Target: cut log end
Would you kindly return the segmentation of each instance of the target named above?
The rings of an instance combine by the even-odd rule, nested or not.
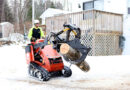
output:
[[[61,45],[60,48],[60,53],[65,56],[69,59],[74,61],[75,60],[79,59],[80,57],[80,52],[79,52],[75,49],[74,49],[69,45],[65,43]]]
[[[67,44],[62,44],[60,47],[60,53],[63,54],[67,54],[69,52],[70,48],[71,47]]]
[[[89,64],[85,61],[82,62],[75,65],[80,68],[82,71],[87,72],[91,69],[90,68]]]

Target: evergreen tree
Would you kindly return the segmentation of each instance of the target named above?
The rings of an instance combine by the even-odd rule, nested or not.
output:
[[[56,8],[53,2],[51,2],[51,6],[49,7],[53,8]]]

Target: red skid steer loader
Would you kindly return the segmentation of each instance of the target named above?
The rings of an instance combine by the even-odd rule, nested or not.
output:
[[[84,71],[88,71],[89,70],[89,66],[86,62],[85,64],[83,63],[87,55],[90,50],[90,48],[88,48],[81,44],[80,39],[81,33],[80,28],[77,27],[73,25],[65,24],[63,25],[65,28],[65,29],[57,33],[52,32],[43,40],[44,39],[40,39],[27,45],[25,50],[26,52],[26,59],[28,66],[28,71],[29,75],[38,79],[39,80],[44,81],[48,81],[51,77],[56,76],[60,76],[69,77],[73,74],[72,73],[71,69],[63,64],[63,59],[71,64],[73,64],[77,65],[80,69]],[[72,55],[63,55],[60,51],[62,44],[66,44],[68,45],[74,50],[79,53],[79,57],[77,58],[73,58],[76,56]],[[64,33],[62,32],[67,32],[66,37],[66,39],[64,39],[60,38],[60,34]],[[70,36],[70,32],[73,32],[75,36],[76,37],[72,40],[69,40]]]

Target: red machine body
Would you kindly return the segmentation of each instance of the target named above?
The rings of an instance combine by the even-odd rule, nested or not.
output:
[[[49,72],[61,71],[64,67],[64,65],[61,57],[58,52],[54,49],[53,50],[53,46],[51,45],[46,45],[43,49],[39,48],[38,47],[35,51],[33,47],[36,43],[37,44],[41,42],[44,42],[44,40],[40,40],[42,39],[35,41],[37,42],[32,42],[32,43],[28,45],[28,47],[26,51],[26,56],[27,64],[30,64],[32,62],[36,63],[45,69]],[[38,54],[36,57],[35,54],[36,54],[38,53]]]

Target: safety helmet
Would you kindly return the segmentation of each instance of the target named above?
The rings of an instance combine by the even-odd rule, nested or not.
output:
[[[40,23],[40,21],[38,20],[34,20],[34,24]]]

